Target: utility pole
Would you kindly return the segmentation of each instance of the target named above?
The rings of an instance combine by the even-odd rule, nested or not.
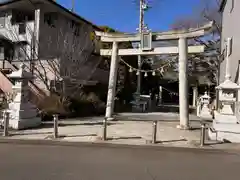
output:
[[[74,12],[75,2],[75,0],[72,0],[72,6],[71,11]]]
[[[144,22],[144,10],[145,0],[140,0],[140,7],[139,22],[139,34],[141,35],[143,30]],[[140,95],[141,93],[141,74],[139,71],[139,74],[137,78],[137,94]],[[138,55],[138,69],[140,70],[142,65],[141,56],[142,55]],[[141,48],[141,43],[139,43],[139,47],[137,48]]]

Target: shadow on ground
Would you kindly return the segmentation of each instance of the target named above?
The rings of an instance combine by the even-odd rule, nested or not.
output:
[[[97,134],[83,134],[77,135],[78,134],[74,135],[61,135],[65,138],[76,137],[84,137],[93,136],[97,136]]]
[[[160,105],[146,111],[147,112],[149,113],[154,112],[166,112],[179,113],[179,105],[177,104],[162,104],[164,105]],[[129,109],[124,109],[120,111],[115,111],[118,113],[129,112],[127,113],[132,112],[132,108],[127,108]],[[196,114],[196,108],[192,107],[189,107],[189,113],[192,114]]]
[[[161,105],[154,108],[156,109],[152,112],[166,112],[179,113],[179,105]],[[189,109],[189,113],[192,114],[196,112],[196,109],[191,107]]]
[[[210,147],[216,145],[220,145],[233,144],[231,142],[227,141],[219,141],[205,140],[204,145],[205,146],[207,147],[208,145]],[[200,140],[193,140],[189,142],[191,143],[189,144],[195,145],[193,146],[200,147],[200,145],[201,147]]]
[[[69,135],[65,135],[60,133],[60,135],[59,133],[57,139],[72,138],[74,138],[77,137],[75,138],[80,137],[88,137],[97,136],[97,134],[81,134]],[[47,136],[43,139],[54,139],[54,138],[53,134]]]
[[[83,122],[75,123],[71,123],[64,121],[64,122],[59,121],[58,126],[59,127],[75,126],[102,126],[103,124],[103,122]],[[42,122],[42,124],[40,126],[32,128],[28,128],[27,130],[41,129],[44,128],[52,128],[54,127],[54,123],[51,121],[47,121],[49,122]],[[120,123],[112,122],[108,122],[107,125],[109,126],[118,124]]]
[[[122,136],[118,137],[107,137],[107,140],[120,140],[133,139],[142,139],[142,137],[140,136]]]
[[[11,133],[10,131],[10,136],[20,135],[24,135],[22,136],[27,135],[46,135],[53,134],[53,132],[15,132]]]
[[[156,141],[156,144],[167,143],[171,143],[180,142],[189,141],[187,139],[183,138],[181,139],[168,140],[162,141]]]

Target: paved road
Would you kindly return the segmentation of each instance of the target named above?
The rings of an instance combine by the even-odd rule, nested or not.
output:
[[[35,145],[26,145],[0,144],[0,179],[3,180],[208,180],[212,179],[223,180],[239,180],[240,155],[235,153],[209,152],[184,151],[176,149],[171,150],[167,149],[155,150],[157,149],[129,148],[95,147],[81,147]]]

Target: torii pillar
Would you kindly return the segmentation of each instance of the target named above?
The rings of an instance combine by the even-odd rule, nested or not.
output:
[[[114,101],[116,89],[117,74],[118,68],[118,42],[114,41],[113,43],[112,50],[111,61],[109,77],[108,92],[107,100],[106,111],[105,118],[106,116],[107,120],[113,120],[114,104],[115,101]]]
[[[181,129],[189,129],[189,109],[188,90],[188,46],[187,39],[185,38],[180,38],[179,41],[179,83],[179,111],[180,123],[177,127]]]

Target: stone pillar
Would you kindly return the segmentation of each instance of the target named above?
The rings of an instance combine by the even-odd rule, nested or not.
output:
[[[239,71],[238,72],[238,85],[240,85],[240,63],[239,61],[238,67]],[[240,90],[238,90],[237,97],[238,97],[237,101],[240,102]]]
[[[40,10],[38,7],[36,10],[35,8],[34,17],[34,31],[33,35],[34,34],[32,38],[33,38],[32,43],[33,43],[32,46],[32,52],[31,56],[33,60],[33,61],[29,63],[31,63],[30,68],[32,73],[34,73],[35,63],[34,61],[38,59],[39,49],[39,34],[40,18]]]
[[[193,88],[193,104],[192,102],[194,108],[195,107],[196,107],[197,100],[198,94],[198,88],[199,87],[195,86]]]
[[[119,58],[121,57],[117,56],[117,62],[115,67],[116,71],[115,69],[114,79],[114,83],[113,94],[113,98],[112,111],[112,115],[114,113],[115,103],[116,90],[117,82],[118,78],[117,80],[118,76],[118,70]]]
[[[227,50],[226,54],[227,52],[226,61],[226,66],[225,79],[228,80],[226,79],[230,80],[231,79],[231,75],[230,60],[229,62],[230,57],[229,57],[231,54],[231,38],[227,38]]]
[[[137,95],[141,95],[141,71],[137,77]],[[141,69],[142,62],[141,61],[141,55],[138,55],[138,69]]]
[[[117,75],[118,57],[118,46],[117,42],[113,42],[112,53],[111,59],[111,63],[109,77],[108,94],[107,99],[106,112],[105,116],[108,120],[112,120],[113,118],[114,103],[115,93],[116,85]]]
[[[34,48],[35,46],[34,52],[35,50],[34,55],[34,59],[38,59],[38,51],[39,45],[38,47],[39,43],[39,34],[40,18],[40,9],[36,9],[35,12],[34,28]]]
[[[178,126],[178,128],[183,129],[189,129],[189,109],[188,90],[188,71],[187,67],[188,59],[188,49],[187,39],[185,38],[180,38],[179,41],[179,106],[180,110],[179,111],[180,123]]]
[[[162,86],[159,86],[159,104],[162,104],[162,95],[163,91]]]

